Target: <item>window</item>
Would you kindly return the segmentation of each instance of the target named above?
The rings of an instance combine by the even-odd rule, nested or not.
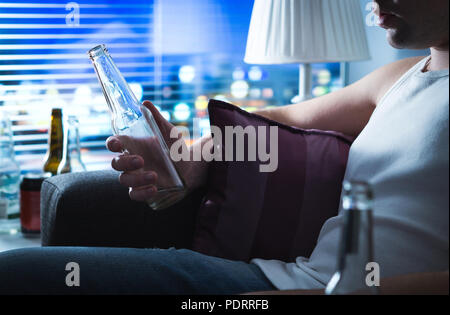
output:
[[[47,147],[47,132],[51,107],[63,106],[65,114],[76,114],[79,120],[82,139],[82,157],[89,170],[108,169],[112,154],[105,150],[104,141],[111,133],[108,109],[86,51],[104,42],[138,98],[151,100],[173,124],[192,127],[193,117],[201,118],[199,127],[208,128],[207,103],[209,98],[225,99],[250,111],[263,107],[286,105],[298,92],[298,67],[294,65],[278,66],[256,66],[242,63],[253,4],[253,0],[104,0],[71,2],[58,0],[22,1],[0,2],[0,108],[8,112],[13,121],[15,149],[23,171],[40,169]],[[339,64],[314,65],[314,95],[320,95],[340,87]]]

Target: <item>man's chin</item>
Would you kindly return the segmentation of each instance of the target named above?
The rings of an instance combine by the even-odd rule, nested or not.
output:
[[[397,42],[398,41],[391,39],[393,38],[388,35],[387,34],[387,38],[389,43],[393,48],[398,49],[403,49],[406,47],[403,47],[401,43]]]
[[[408,49],[415,50],[428,49],[433,46],[432,44],[425,41],[415,40],[413,36],[399,36],[400,34],[399,33],[391,32],[387,31],[387,39],[389,43],[393,48],[398,49]]]
[[[409,48],[408,41],[406,38],[406,37],[400,35],[398,31],[399,30],[392,29],[388,29],[387,32],[387,39],[389,43],[393,48],[400,49],[405,49]]]

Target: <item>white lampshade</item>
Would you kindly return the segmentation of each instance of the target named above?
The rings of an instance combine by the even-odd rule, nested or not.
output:
[[[317,63],[324,62],[339,62],[354,61],[370,59],[369,51],[361,8],[359,0],[255,0],[249,32],[245,62],[253,64]]]

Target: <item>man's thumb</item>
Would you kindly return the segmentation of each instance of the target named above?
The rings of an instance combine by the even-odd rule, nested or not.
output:
[[[148,101],[144,101],[143,104],[147,109],[149,109],[155,120],[161,132],[167,143],[170,143],[174,141],[174,140],[170,138],[171,129],[176,128],[162,116],[158,109],[154,106],[152,102]]]
[[[144,101],[143,104],[146,108],[150,110],[150,111],[157,123],[160,128],[161,128],[161,123],[165,122],[168,123],[161,114],[158,109],[154,106],[152,102],[148,101]]]

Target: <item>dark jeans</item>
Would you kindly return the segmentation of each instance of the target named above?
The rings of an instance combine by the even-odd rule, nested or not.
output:
[[[276,290],[256,265],[221,259],[204,255],[188,250],[179,250],[107,248],[47,247],[16,250],[0,253],[0,295],[5,294],[195,294],[234,294],[257,291]],[[66,265],[72,261],[79,265],[79,287],[75,286],[69,287],[66,283],[66,276],[71,280],[75,280],[73,266],[66,271]]]

